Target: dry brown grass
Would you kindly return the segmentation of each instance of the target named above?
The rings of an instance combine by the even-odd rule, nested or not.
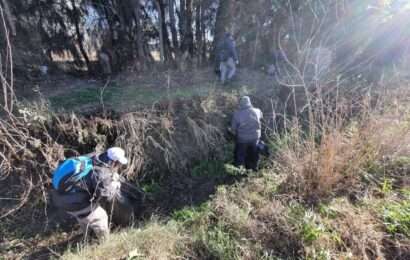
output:
[[[181,255],[188,251],[184,244],[189,240],[179,231],[177,226],[170,224],[165,225],[153,221],[148,225],[141,229],[132,229],[116,234],[111,234],[107,240],[98,245],[86,245],[74,253],[69,252],[65,253],[62,259],[72,260],[89,259],[101,260],[122,259],[139,259],[156,260],[181,259],[180,255]]]
[[[308,203],[315,204],[322,200],[328,199],[335,195],[353,192],[361,183],[362,177],[368,173],[374,165],[384,165],[398,157],[409,154],[410,132],[410,121],[408,115],[409,108],[405,97],[386,104],[382,113],[378,108],[363,110],[357,121],[352,121],[342,128],[335,125],[326,125],[321,127],[319,141],[315,138],[288,137],[289,141],[279,153],[278,158],[283,171],[289,174],[288,180],[282,186],[283,192],[295,192]],[[326,122],[340,122],[339,118]],[[300,133],[301,129],[297,129],[292,132]],[[316,129],[316,134],[320,130]]]
[[[335,258],[342,257],[350,259],[386,259],[389,257],[384,253],[383,240],[386,235],[383,230],[383,224],[372,209],[361,207],[355,207],[346,199],[335,199],[326,207],[330,208],[334,216],[330,217],[322,216],[321,220],[332,233],[327,234],[313,244],[315,248],[325,247],[333,254]]]

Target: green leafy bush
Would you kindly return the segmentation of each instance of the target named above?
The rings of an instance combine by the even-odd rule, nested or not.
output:
[[[247,170],[242,167],[239,168],[234,166],[230,164],[225,163],[222,161],[203,161],[195,167],[193,168],[192,173],[193,176],[213,177],[220,176],[220,177],[229,175],[234,176],[242,175],[247,173]]]
[[[400,233],[410,238],[410,203],[409,199],[404,201],[391,203],[384,207],[384,212],[383,216],[385,225],[389,233],[395,234]]]
[[[178,222],[182,223],[186,225],[189,225],[198,220],[201,218],[204,218],[210,214],[211,212],[210,208],[208,203],[204,203],[197,207],[186,207],[180,210],[178,210],[172,213],[172,219]]]
[[[238,251],[236,242],[234,238],[220,226],[216,226],[207,232],[206,241],[205,241],[207,248],[214,259],[240,259],[236,253]]]
[[[301,225],[301,232],[302,238],[305,243],[310,244],[318,239],[325,231],[325,227],[322,225],[317,223],[315,216],[312,212],[306,212],[305,217],[304,215],[303,221]]]

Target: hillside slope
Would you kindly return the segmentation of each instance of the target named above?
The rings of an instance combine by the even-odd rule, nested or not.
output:
[[[3,259],[49,259],[55,257],[66,259],[303,259],[408,259],[410,252],[409,192],[410,142],[409,96],[407,86],[384,93],[374,93],[374,101],[366,95],[353,105],[351,100],[337,101],[334,112],[329,100],[314,107],[310,128],[306,128],[305,118],[289,118],[282,129],[272,129],[276,113],[270,113],[278,91],[267,76],[260,84],[261,73],[247,73],[231,85],[225,86],[216,85],[208,94],[162,99],[131,113],[116,111],[79,114],[51,113],[46,106],[25,107],[21,121],[15,126],[8,126],[13,135],[3,129],[0,133],[6,137],[0,143],[5,148],[10,141],[27,147],[14,156],[11,152],[8,163],[13,166],[9,172],[3,172],[0,189],[1,198],[11,198],[2,203],[1,215],[14,212],[6,217],[2,217],[0,251]],[[100,244],[86,242],[74,221],[54,209],[47,198],[50,174],[54,164],[63,156],[71,156],[114,145],[123,147],[134,163],[122,171],[127,178],[139,184],[149,197],[134,228],[115,230],[108,240]],[[257,174],[232,167],[232,141],[225,131],[239,96],[245,93],[251,93],[255,104],[265,112],[266,122],[264,137],[272,150],[272,155],[262,161],[261,169]],[[130,109],[133,99],[122,102]],[[191,90],[201,83],[194,82],[187,89]],[[251,91],[246,85],[257,86]],[[354,117],[346,112],[355,110]]]

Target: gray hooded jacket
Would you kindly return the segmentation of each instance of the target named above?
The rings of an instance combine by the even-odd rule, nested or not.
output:
[[[232,120],[231,127],[233,131],[236,136],[237,142],[241,143],[245,143],[255,141],[261,138],[261,120],[263,117],[261,110],[253,107],[249,98],[246,96],[241,98],[239,106],[239,109],[235,112]]]

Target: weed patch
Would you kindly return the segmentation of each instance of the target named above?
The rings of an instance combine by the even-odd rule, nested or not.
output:
[[[401,234],[405,236],[410,238],[410,200],[406,200],[401,202],[391,202],[384,207],[383,216],[384,223],[388,232],[392,234]]]
[[[230,164],[225,163],[222,161],[202,161],[196,166],[192,169],[192,176],[198,177],[202,176],[203,177],[214,177],[237,176],[241,176],[246,174],[247,170],[241,167],[241,168],[236,167]]]

